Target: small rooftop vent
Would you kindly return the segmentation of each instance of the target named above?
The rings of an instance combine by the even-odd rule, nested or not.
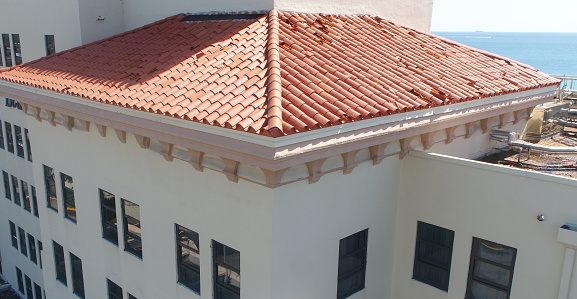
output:
[[[182,21],[186,22],[203,21],[209,21],[230,20],[246,20],[257,19],[265,15],[262,13],[246,13],[234,14],[214,14],[192,15],[187,15]]]

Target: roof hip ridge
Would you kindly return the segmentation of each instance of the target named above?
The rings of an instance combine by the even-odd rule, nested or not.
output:
[[[265,129],[271,137],[278,137],[284,135],[282,127],[283,126],[282,115],[282,89],[281,80],[280,59],[279,42],[280,34],[278,10],[274,9],[268,13],[268,31],[266,51],[265,56],[267,60],[267,86],[266,93],[267,101],[266,122]]]

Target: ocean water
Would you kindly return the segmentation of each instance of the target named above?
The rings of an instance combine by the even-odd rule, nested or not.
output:
[[[577,33],[512,33],[500,32],[496,33],[486,32],[434,32],[432,33],[466,45],[493,53],[527,64],[548,74],[555,75],[577,75]]]

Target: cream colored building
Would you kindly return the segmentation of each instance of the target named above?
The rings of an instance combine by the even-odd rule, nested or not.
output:
[[[577,186],[574,180],[471,161],[503,146],[489,139],[490,129],[522,132],[534,106],[552,100],[556,80],[510,61],[446,43],[417,30],[429,31],[432,1],[357,1],[355,5],[325,1],[215,1],[196,3],[180,1],[143,3],[129,0],[121,2],[64,1],[54,4],[12,3],[0,13],[0,33],[8,33],[14,54],[13,34],[19,34],[22,62],[28,62],[46,55],[45,35],[54,35],[55,50],[63,53],[0,73],[0,96],[19,102],[22,108],[1,107],[0,116],[5,135],[5,122],[29,131],[30,146],[23,142],[24,158],[5,149],[0,153],[1,169],[36,188],[39,218],[7,199],[0,202],[2,276],[18,290],[17,267],[42,289],[48,298],[249,298],[253,299],[394,298],[576,298],[572,274],[577,243],[573,231],[559,228],[577,221],[571,196]],[[210,67],[199,67],[202,56],[231,65],[236,56],[220,52],[248,49],[266,49],[266,54],[242,57],[263,68],[266,84],[254,83],[238,94],[267,98],[268,128],[258,121],[242,128],[231,123],[235,115],[246,115],[239,110],[226,121],[178,117],[179,113],[138,109],[113,102],[113,92],[101,99],[96,89],[93,100],[76,84],[68,83],[80,63],[90,70],[112,65],[107,59],[72,63],[63,77],[43,63],[93,51],[103,43],[115,48],[130,42],[122,38],[145,33],[175,20],[178,16],[81,48],[66,50],[184,12],[192,12],[192,19],[179,20],[212,28],[213,21],[198,21],[200,12],[250,12],[235,23],[247,22],[247,38],[233,32],[200,50],[187,45],[198,61],[198,75]],[[438,60],[445,56],[432,53],[442,43],[447,59],[454,47],[472,64],[488,63],[486,74],[495,68],[534,79],[526,81],[512,77],[485,79],[483,66],[478,74],[454,75],[450,63],[415,60],[410,74],[429,71],[428,66],[445,64],[456,86],[442,86],[464,98],[450,102],[449,92],[437,91],[444,104],[423,104],[402,92],[396,93],[415,109],[398,108],[402,113],[354,117],[354,108],[334,121],[312,126],[312,117],[272,113],[276,106],[289,111],[290,105],[275,101],[275,91],[285,98],[292,84],[283,58],[294,56],[293,62],[308,61],[292,52],[304,48],[292,34],[316,12],[346,15],[340,18],[326,17],[315,37],[327,34],[302,51],[315,58],[315,44],[338,47],[340,40],[330,35],[346,21],[359,37],[370,28],[384,28],[376,34],[394,35],[399,44],[411,45],[423,39],[422,49]],[[42,269],[21,252],[21,244],[13,248],[9,221],[43,242]],[[129,80],[152,82],[158,73],[171,75],[176,68],[125,71]],[[42,31],[17,24],[23,10],[36,12]],[[418,81],[410,91],[435,102]],[[379,15],[409,28],[369,17],[346,17],[358,14]],[[351,63],[342,69],[351,76],[336,81],[357,80]],[[471,84],[483,92],[475,96],[462,95]],[[415,245],[427,243],[438,249],[432,251],[418,251]],[[348,54],[363,59],[358,48],[350,47]],[[37,293],[30,294],[25,286],[21,296],[39,299]],[[536,220],[538,214],[547,214],[545,222]],[[335,110],[327,109],[323,117],[329,118]],[[177,32],[158,29],[160,35]],[[29,148],[33,154],[32,162],[27,160]],[[490,84],[499,81],[500,91]],[[358,82],[359,90],[370,89]],[[331,77],[323,72],[315,78]],[[3,47],[3,67],[7,65]],[[478,255],[479,248],[490,250]]]

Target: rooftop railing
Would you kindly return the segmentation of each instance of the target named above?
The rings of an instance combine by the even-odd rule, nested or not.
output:
[[[554,75],[555,78],[562,80],[558,88],[556,95],[556,99],[569,100],[577,100],[577,76],[562,76]]]

